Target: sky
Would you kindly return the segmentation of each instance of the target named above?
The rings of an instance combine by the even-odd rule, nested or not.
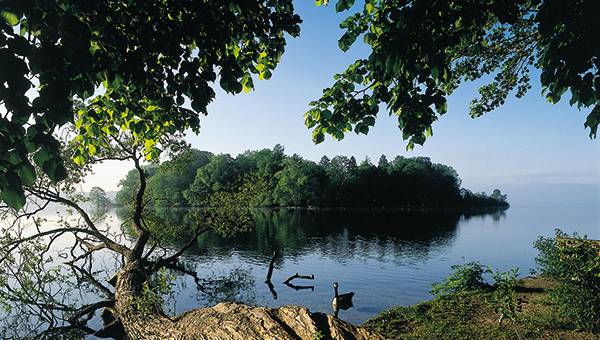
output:
[[[560,104],[552,105],[542,96],[538,73],[532,73],[533,87],[523,99],[511,98],[500,108],[474,120],[468,116],[468,104],[477,94],[478,83],[464,84],[449,97],[448,112],[433,125],[433,135],[422,145],[409,152],[394,119],[381,109],[375,126],[367,136],[350,133],[341,142],[330,138],[316,146],[311,139],[311,133],[304,125],[303,115],[309,108],[308,103],[320,97],[322,89],[332,84],[334,74],[343,71],[354,59],[369,55],[366,46],[358,44],[345,53],[338,48],[337,41],[343,33],[338,24],[347,14],[336,14],[333,6],[316,7],[313,1],[299,0],[294,3],[303,20],[300,38],[289,38],[285,55],[269,81],[255,80],[255,91],[234,96],[218,90],[216,98],[208,108],[208,117],[201,116],[201,131],[199,135],[189,134],[186,138],[194,148],[219,153],[228,153],[234,156],[246,150],[270,148],[279,143],[284,146],[288,154],[296,153],[305,158],[317,161],[323,156],[354,155],[359,161],[368,156],[375,163],[383,153],[391,160],[397,155],[430,157],[433,161],[453,166],[461,176],[464,187],[477,191],[489,191],[498,187],[522,200],[529,199],[538,192],[538,198],[552,194],[576,192],[584,202],[590,197],[600,202],[600,139],[592,140],[583,125],[588,112],[568,106],[569,94],[565,94]],[[118,181],[133,167],[130,163],[112,162],[96,166],[94,175],[88,177],[83,188],[87,190],[96,184],[108,191],[117,190]]]

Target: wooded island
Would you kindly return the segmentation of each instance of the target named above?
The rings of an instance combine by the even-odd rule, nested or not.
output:
[[[242,187],[251,187],[254,193],[248,205],[266,207],[342,207],[365,208],[415,208],[508,207],[506,196],[496,189],[489,196],[485,193],[475,193],[461,187],[461,180],[456,170],[447,165],[432,162],[428,157],[395,157],[391,162],[382,154],[376,166],[367,158],[358,164],[355,157],[336,156],[331,159],[324,155],[318,163],[303,158],[298,155],[285,155],[282,145],[277,145],[272,149],[247,151],[234,158],[228,154],[213,154],[209,152],[191,149],[168,161],[155,165],[149,165],[145,169],[149,176],[147,192],[151,204],[165,207],[206,206],[211,195],[218,192],[238,190]],[[138,174],[133,169],[120,183],[121,188],[116,197],[117,204],[126,205],[131,202],[139,186]]]

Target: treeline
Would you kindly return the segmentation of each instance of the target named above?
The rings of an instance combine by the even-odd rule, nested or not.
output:
[[[190,149],[172,160],[145,167],[149,177],[147,185],[147,197],[154,206],[203,206],[214,192],[234,190],[242,185],[254,185],[257,189],[257,194],[251,205],[255,206],[344,207],[396,208],[407,207],[507,206],[506,197],[497,189],[490,195],[483,193],[474,193],[461,187],[461,178],[451,166],[431,162],[427,157],[406,158],[399,155],[390,162],[383,154],[375,165],[368,158],[358,164],[354,157],[336,156],[331,159],[324,155],[318,163],[303,158],[295,154],[291,156],[285,155],[283,146],[277,145],[272,149],[264,149],[256,151],[247,151],[234,158],[228,154],[215,155],[209,152]],[[116,196],[117,204],[126,205],[132,200],[139,185],[137,173],[133,169],[120,183],[121,189]]]

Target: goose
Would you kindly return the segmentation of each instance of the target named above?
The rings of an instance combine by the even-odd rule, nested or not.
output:
[[[345,310],[353,306],[352,299],[355,293],[353,292],[346,293],[342,294],[338,294],[338,286],[339,286],[337,282],[334,282],[333,286],[335,295],[332,301],[332,305],[335,312],[337,313],[338,310],[341,309]]]

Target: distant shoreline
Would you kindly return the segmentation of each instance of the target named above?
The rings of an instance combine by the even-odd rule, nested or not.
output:
[[[409,212],[489,212],[504,211],[510,208],[510,204],[506,203],[506,205],[482,206],[456,206],[434,207],[417,207],[413,206],[401,207],[338,207],[298,206],[253,206],[248,208],[255,209],[277,209],[296,210],[319,211],[386,211]],[[189,209],[207,209],[207,206],[149,206],[156,208]],[[113,204],[110,206],[117,208],[126,208],[126,205]]]

